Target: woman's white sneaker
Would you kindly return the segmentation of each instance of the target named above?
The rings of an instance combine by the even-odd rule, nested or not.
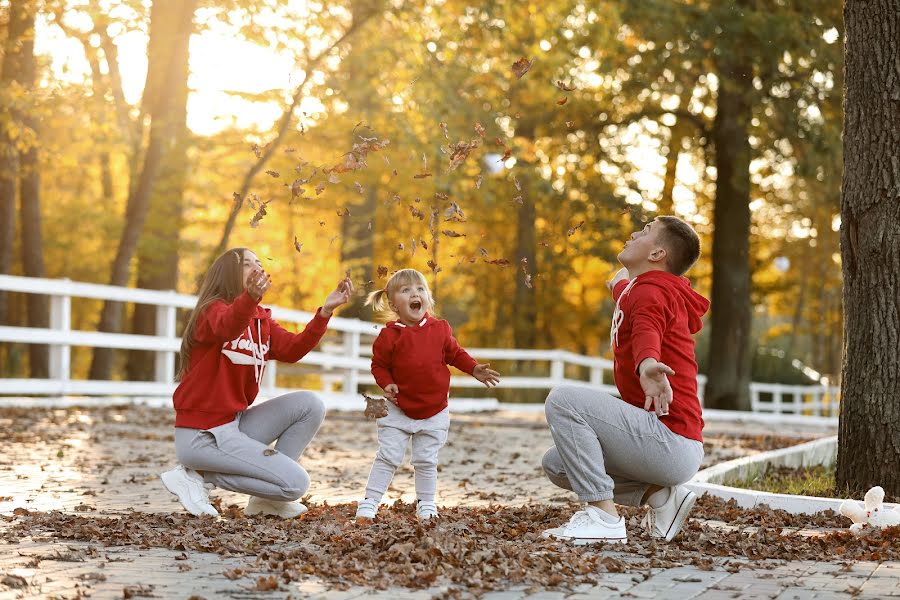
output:
[[[183,506],[189,513],[195,516],[206,515],[219,516],[219,514],[209,501],[209,490],[213,488],[213,484],[205,483],[201,475],[192,469],[187,469],[180,464],[174,469],[163,473],[159,476],[167,490],[176,495]]]
[[[599,514],[601,509],[589,505],[585,510],[576,512],[567,524],[561,527],[546,530],[542,533],[544,538],[552,538],[570,541],[577,545],[581,545],[605,542],[606,543],[627,543],[627,535],[624,518],[620,516],[616,522],[611,522],[605,519]]]
[[[308,508],[298,501],[291,501],[285,502],[268,500],[260,497],[251,496],[244,511],[244,516],[250,516],[260,514],[279,517],[285,519],[295,518],[307,512]]]
[[[669,494],[665,503],[659,507],[650,509],[645,515],[641,523],[649,532],[651,537],[664,539],[669,542],[680,532],[697,498],[696,494],[683,486],[669,487]]]
[[[418,501],[416,511],[418,519],[423,522],[439,517],[435,502],[431,501],[422,501]]]
[[[372,499],[367,499],[358,502],[357,511],[355,517],[357,521],[366,522],[370,522],[375,519],[379,503]]]

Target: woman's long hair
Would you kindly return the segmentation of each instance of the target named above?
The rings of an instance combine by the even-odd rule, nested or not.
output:
[[[189,367],[191,353],[194,343],[194,331],[199,317],[208,306],[214,302],[220,300],[230,303],[243,292],[243,261],[246,248],[241,247],[228,250],[215,260],[206,273],[199,291],[197,303],[190,316],[184,331],[180,352],[180,367],[175,381],[181,381]]]

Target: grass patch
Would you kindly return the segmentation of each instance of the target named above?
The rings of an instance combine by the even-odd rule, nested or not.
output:
[[[862,497],[857,497],[846,488],[838,488],[835,483],[834,467],[817,466],[798,468],[768,465],[765,472],[756,474],[745,478],[728,481],[725,485],[741,488],[775,493],[833,498],[853,498],[861,501]],[[886,495],[884,502],[900,502],[900,498]]]

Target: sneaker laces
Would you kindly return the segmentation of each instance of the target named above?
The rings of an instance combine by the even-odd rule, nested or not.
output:
[[[593,523],[594,519],[592,518],[587,510],[583,510],[575,512],[568,523],[567,522],[566,528],[574,528],[579,527],[585,525],[589,525]]]

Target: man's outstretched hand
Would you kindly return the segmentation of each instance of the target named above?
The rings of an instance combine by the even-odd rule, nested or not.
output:
[[[670,367],[652,358],[647,358],[639,364],[640,383],[645,395],[645,410],[650,410],[651,404],[658,416],[668,415],[669,406],[673,400],[673,392],[667,376],[676,374]]]

